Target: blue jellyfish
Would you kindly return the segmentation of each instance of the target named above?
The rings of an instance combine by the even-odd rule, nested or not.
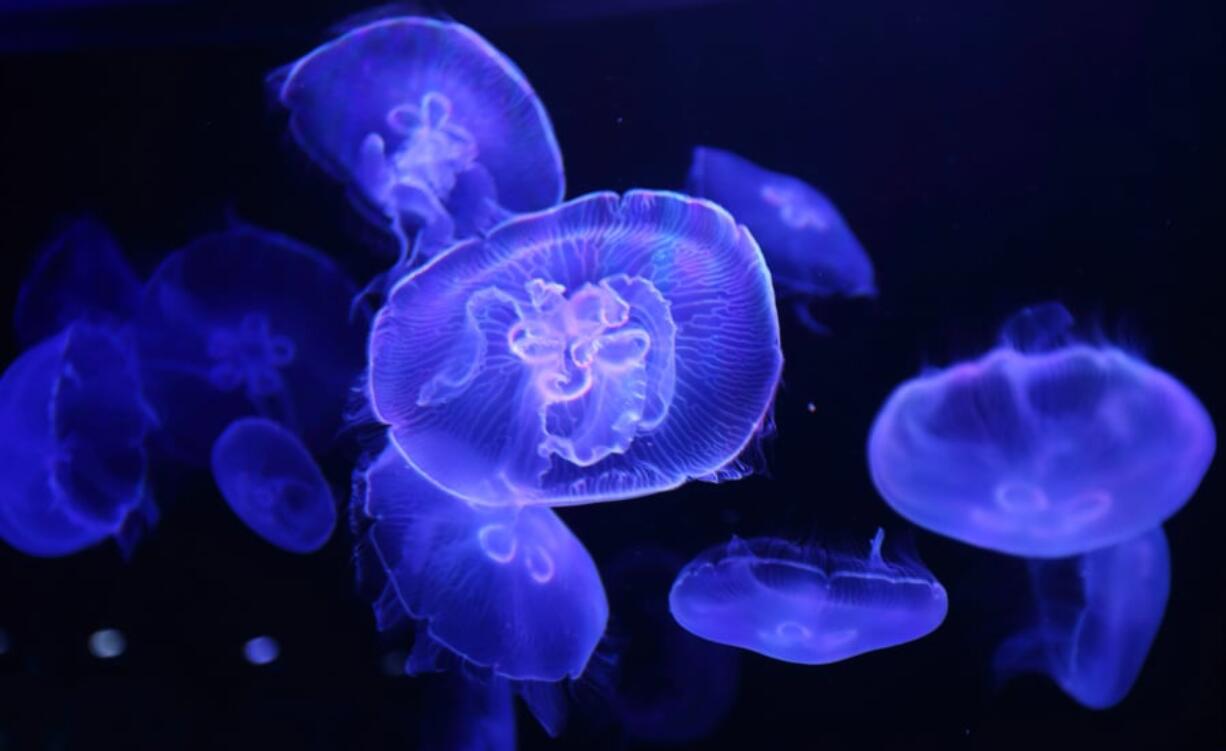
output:
[[[393,623],[402,613],[423,623],[429,639],[471,662],[512,680],[553,681],[581,675],[604,630],[608,614],[605,594],[597,570],[586,550],[549,508],[475,507],[445,493],[420,475],[398,452],[389,447],[359,476],[355,485],[354,514],[366,528],[363,535],[388,583],[375,609],[380,623]]]
[[[748,227],[762,247],[780,300],[791,302],[799,321],[814,331],[824,332],[826,328],[814,320],[807,307],[808,301],[815,298],[841,297],[876,297],[873,265],[864,249],[834,205],[819,191],[797,178],[767,170],[728,151],[701,146],[695,148],[687,183],[690,193],[716,201]]]
[[[339,426],[352,383],[361,371],[361,330],[348,319],[349,306],[355,291],[350,281],[327,257],[286,237],[248,226],[202,237],[166,258],[147,283],[137,318],[138,344],[146,392],[162,423],[161,442],[169,453],[191,463],[206,464],[214,441],[234,419],[253,414],[273,419],[298,433],[312,452],[328,445]]]
[[[616,673],[610,704],[615,717],[629,738],[654,743],[687,744],[710,735],[731,709],[737,698],[740,669],[740,651],[698,638],[679,626],[668,612],[668,594],[675,577],[686,562],[678,555],[664,549],[641,547],[622,553],[604,570],[613,617],[610,632],[617,644]]]
[[[145,439],[152,427],[152,416],[142,400],[139,375],[132,348],[123,335],[107,327],[85,321],[74,323],[21,355],[0,377],[0,507],[0,536],[13,547],[32,556],[57,556],[72,553],[113,536],[125,548],[134,540],[131,536],[157,519],[147,485]]]
[[[945,589],[918,561],[885,561],[880,550],[885,535],[880,529],[872,541],[868,559],[832,552],[816,546],[802,547],[772,538],[738,539],[709,549],[681,570],[668,597],[671,612],[682,627],[704,639],[750,650],[779,660],[804,664],[826,664],[918,639],[934,631],[944,620],[948,605]]]
[[[214,479],[226,501],[243,522],[263,539],[287,551],[298,553],[315,552],[329,540],[336,523],[336,507],[331,491],[318,465],[297,436],[277,423],[264,418],[250,417],[236,420],[217,439],[212,450],[211,463]]]
[[[672,193],[633,190],[625,195],[598,193],[504,223],[486,237],[459,244],[399,282],[376,317],[368,346],[368,393],[376,418],[389,425],[396,448],[430,480],[471,502],[487,504],[569,504],[630,498],[674,488],[693,478],[718,479],[740,476],[745,470],[734,462],[763,426],[783,365],[769,273],[750,234],[718,206]]]
[[[19,342],[27,346],[59,332],[74,321],[87,320],[107,324],[119,324],[131,319],[135,313],[141,293],[141,283],[123,256],[115,239],[105,226],[90,217],[80,217],[67,226],[40,252],[19,291],[14,317]]]
[[[279,96],[291,115],[291,131],[310,157],[350,186],[362,203],[384,214],[403,241],[408,229],[422,229],[417,247],[429,252],[488,228],[509,213],[538,210],[560,202],[565,190],[561,155],[545,108],[518,68],[478,34],[461,24],[417,17],[384,19],[355,29],[311,52],[281,74]]]
[[[1032,559],[1029,563],[1038,616],[1034,625],[1006,641],[996,654],[995,667],[1003,676],[1032,671],[1049,675],[1073,699],[1091,709],[1104,709],[1121,702],[1135,683],[1161,624],[1169,593],[1170,575],[1169,548],[1160,526],[1131,540],[1074,557],[1059,559]]]
[[[1007,325],[1005,342],[982,357],[918,377],[897,387],[878,414],[867,445],[872,477],[880,493],[893,508],[914,523],[969,544],[1025,557],[1063,557],[1122,542],[1158,525],[1191,498],[1215,454],[1215,431],[1207,412],[1193,394],[1174,378],[1119,348],[1072,341],[1065,328],[1071,318],[1062,307],[1051,305],[1025,311]]]

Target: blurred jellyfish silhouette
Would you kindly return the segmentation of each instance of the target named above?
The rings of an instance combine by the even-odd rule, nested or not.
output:
[[[137,319],[138,343],[145,390],[162,423],[161,446],[182,461],[207,464],[214,441],[235,418],[257,414],[276,421],[297,433],[312,452],[327,446],[338,429],[351,384],[361,370],[361,331],[347,316],[355,288],[327,257],[286,237],[249,226],[201,237],[165,258],[146,285]]]
[[[1122,542],[1158,525],[1190,500],[1215,452],[1215,431],[1209,416],[1195,396],[1172,376],[1115,347],[1073,341],[1067,332],[1072,317],[1060,306],[1051,304],[1024,311],[1006,326],[1003,344],[980,358],[916,378],[898,387],[879,412],[868,442],[869,464],[878,491],[897,512],[923,527],[973,545],[1026,557],[1062,557]]]
[[[996,653],[995,668],[1002,677],[1031,672],[1046,673],[1072,698],[1091,709],[1104,709],[1115,705],[1128,694],[1140,673],[1163,618],[1169,592],[1170,576],[1169,547],[1160,526],[1131,540],[1074,557],[1058,559],[1032,559],[1029,564],[1037,615],[1034,625],[1007,640]]]
[[[73,321],[84,320],[102,324],[119,325],[131,319],[135,313],[141,293],[141,283],[123,256],[116,240],[105,226],[87,215],[76,219],[55,236],[40,252],[20,288],[14,315],[14,324],[19,342],[25,347],[58,333]]]
[[[670,610],[680,625],[694,635],[719,643],[744,648],[776,659],[803,664],[826,664],[918,639],[934,631],[943,621],[948,607],[946,590],[918,560],[886,561],[882,555],[883,532],[878,530],[866,559],[813,546],[803,547],[772,538],[739,539],[711,548],[687,565],[679,574],[669,595]]]
[[[0,443],[0,537],[15,548],[30,555],[57,556],[75,552],[113,536],[127,553],[141,531],[157,521],[147,484],[145,438],[153,427],[153,417],[143,401],[140,377],[130,341],[121,331],[81,320],[23,353],[0,377],[0,423],[5,440]]]
[[[422,722],[419,748],[423,751],[513,751],[516,747],[516,725],[511,684],[505,679],[495,675],[483,678],[464,671],[452,671],[431,677],[423,694],[424,702],[422,717],[429,718]]]
[[[436,645],[502,677],[523,681],[556,681],[581,675],[605,629],[608,611],[604,590],[593,561],[580,543],[550,509],[535,507],[474,507],[440,490],[416,471],[390,446],[356,477],[353,515],[361,542],[373,555],[373,571],[359,572],[385,582],[374,609],[381,628],[408,618],[421,622],[428,640],[418,639],[409,673],[433,669],[421,651]]]
[[[875,297],[877,293],[872,263],[864,249],[834,205],[819,191],[797,178],[767,170],[731,152],[709,147],[695,147],[686,188],[693,194],[719,203],[748,228],[762,247],[780,300],[790,302],[799,321],[811,330],[825,334],[826,328],[814,319],[808,308],[809,301],[819,298],[840,297]]]
[[[488,229],[511,212],[528,212],[557,204],[565,193],[561,155],[547,113],[519,68],[471,29],[456,23],[416,17],[382,19],[347,32],[274,75],[295,138],[312,159],[351,187],[360,204],[380,212],[406,249],[412,231],[420,230],[413,251],[431,254],[455,241]]]
[[[736,701],[740,669],[740,652],[696,637],[678,625],[668,611],[668,597],[674,578],[686,562],[672,551],[651,547],[633,549],[618,556],[604,569],[613,621],[623,633],[617,650],[615,683],[609,697],[613,713],[629,738],[653,743],[686,744],[706,737],[714,731]]]
[[[336,507],[331,491],[318,465],[297,436],[277,423],[263,418],[240,418],[233,423],[216,439],[211,456],[213,477],[227,503],[247,526],[265,540],[287,551],[298,553],[315,552],[329,540],[336,523]]]
[[[736,460],[764,426],[782,366],[777,319],[767,271],[752,236],[715,205],[670,193],[632,190],[623,197],[610,193],[591,194],[550,210],[509,220],[484,238],[462,243],[398,282],[375,320],[369,344],[368,393],[376,418],[391,427],[392,440],[405,457],[430,480],[469,501],[484,504],[566,504],[625,499],[674,488],[691,479],[730,479],[750,471]]]

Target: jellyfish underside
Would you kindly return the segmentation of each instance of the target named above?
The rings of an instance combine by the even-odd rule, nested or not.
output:
[[[777,659],[805,664],[824,664],[914,640],[934,630],[942,622],[948,605],[943,587],[919,567],[906,568],[885,562],[880,555],[881,536],[877,537],[867,563],[843,557],[831,557],[821,563],[807,562],[810,552],[769,540],[736,541],[686,568],[678,578],[670,595],[670,608],[680,624],[696,635],[724,644],[745,648]]]

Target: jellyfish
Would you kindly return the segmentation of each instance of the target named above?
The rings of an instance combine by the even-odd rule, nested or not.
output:
[[[797,178],[767,170],[728,151],[700,146],[695,148],[687,183],[688,190],[695,195],[717,202],[748,227],[762,247],[780,300],[790,302],[799,322],[819,333],[825,333],[825,327],[814,319],[808,308],[808,302],[814,298],[845,297],[876,297],[873,265],[861,244],[830,200],[815,188]]]
[[[783,363],[769,274],[751,235],[715,204],[667,192],[632,191],[623,196],[600,192],[503,223],[486,237],[460,244],[398,282],[376,317],[368,347],[368,393],[375,417],[390,426],[393,444],[426,478],[467,501],[489,505],[570,504],[623,499],[672,489],[693,478],[715,480],[739,477],[749,471],[737,460],[765,424]]]
[[[0,377],[0,448],[0,536],[14,548],[34,556],[59,556],[73,553],[113,536],[127,550],[135,533],[156,521],[156,515],[147,486],[145,440],[152,427],[152,416],[142,400],[139,375],[131,345],[122,334],[106,326],[80,320],[22,354]]]
[[[679,626],[668,612],[668,595],[675,576],[686,563],[678,554],[659,548],[637,547],[618,556],[604,569],[614,626],[618,627],[615,683],[610,694],[611,710],[628,738],[653,743],[688,744],[710,735],[731,709],[736,700],[740,669],[740,651],[700,639]]]
[[[141,283],[123,256],[113,235],[98,221],[87,216],[76,219],[64,229],[40,252],[19,291],[14,317],[15,327],[20,342],[27,346],[58,333],[75,320],[90,320],[97,323],[116,325],[130,320],[135,313],[141,293]]]
[[[432,679],[424,695],[423,721],[421,725],[420,748],[424,750],[455,751],[513,751],[516,747],[516,725],[512,700],[514,696],[510,682],[498,676],[480,677],[466,672],[458,671],[443,674]]]
[[[161,446],[171,455],[193,464],[207,464],[214,441],[234,419],[255,414],[274,420],[297,433],[312,452],[327,447],[338,429],[351,384],[361,371],[361,331],[347,316],[355,290],[344,274],[325,256],[288,238],[249,226],[201,237],[164,260],[146,285],[136,323],[142,372],[147,394],[162,423]]]
[[[249,417],[236,420],[216,439],[211,456],[213,477],[223,496],[239,518],[253,531],[267,541],[287,551],[298,553],[315,552],[329,540],[336,523],[336,507],[331,491],[319,467],[297,435],[267,418]]]
[[[935,630],[943,622],[948,606],[945,589],[918,560],[886,561],[882,555],[883,531],[877,530],[867,560],[816,546],[800,546],[772,538],[738,539],[709,549],[681,570],[669,595],[669,608],[680,626],[704,639],[753,651],[779,660],[803,664],[826,664],[919,639]]]
[[[423,623],[428,638],[476,665],[513,680],[556,681],[581,675],[605,628],[608,612],[603,585],[587,551],[550,509],[537,507],[475,507],[445,493],[420,475],[396,450],[388,448],[359,476],[355,484],[354,515],[364,522],[363,543],[370,546],[387,583],[375,610],[380,623],[393,622],[402,613]]]
[[[1069,696],[1087,708],[1106,709],[1122,701],[1136,681],[1161,624],[1168,598],[1170,579],[1169,548],[1160,526],[1136,538],[1077,556],[1059,559],[1033,559],[1028,562],[1038,616],[1034,625],[1007,640],[998,651],[994,662],[997,672],[1006,677],[1018,673],[1035,672],[1048,674]]]
[[[277,75],[280,100],[290,113],[290,127],[297,141],[314,160],[351,187],[361,203],[385,215],[404,244],[407,229],[421,229],[416,249],[428,253],[487,229],[512,212],[534,211],[559,203],[565,190],[560,151],[543,105],[517,66],[476,33],[461,24],[417,17],[397,17],[363,25],[318,48]]]
[[[1215,431],[1209,416],[1195,396],[1175,378],[1117,347],[1074,341],[1067,328],[1072,319],[1063,307],[1053,304],[1025,311],[1007,324],[1002,344],[980,358],[921,376],[898,387],[881,408],[868,440],[868,459],[877,489],[893,509],[920,526],[973,545],[1024,557],[1064,557],[1122,542],[1160,524],[1190,500],[1215,452]]]

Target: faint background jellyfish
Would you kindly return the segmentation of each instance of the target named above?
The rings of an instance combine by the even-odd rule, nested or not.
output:
[[[464,671],[454,671],[427,678],[419,740],[422,751],[513,751],[516,747],[516,724],[514,712],[512,687],[506,679],[494,675],[483,678]]]
[[[1029,565],[1037,615],[1032,626],[1004,642],[994,660],[996,671],[1004,677],[1027,672],[1047,673],[1071,698],[1092,709],[1106,709],[1122,701],[1136,681],[1161,624],[1169,594],[1170,576],[1169,547],[1160,527],[1131,540],[1072,558],[1030,560]]]
[[[883,530],[878,530],[866,558],[811,546],[803,547],[772,538],[739,539],[711,548],[687,565],[679,574],[669,595],[669,608],[679,624],[694,635],[719,643],[744,648],[776,659],[803,664],[826,664],[918,639],[934,631],[943,621],[949,606],[944,588],[917,559],[888,561],[882,557]]]
[[[280,102],[291,112],[291,131],[310,157],[351,187],[363,203],[386,215],[404,247],[412,230],[422,230],[414,250],[430,254],[452,242],[487,229],[508,213],[538,210],[560,202],[565,190],[561,155],[546,110],[518,67],[477,34],[461,24],[426,18],[404,17],[380,20],[355,29],[317,49],[273,77],[279,85]]]
[[[14,323],[19,342],[25,347],[59,332],[75,320],[88,320],[98,323],[117,324],[130,320],[135,313],[141,293],[141,282],[123,256],[116,240],[106,227],[92,217],[83,216],[74,220],[59,232],[37,256],[20,289],[14,315]]]
[[[679,555],[665,549],[648,547],[631,549],[617,556],[603,571],[609,595],[613,638],[618,643],[614,684],[610,693],[610,705],[618,723],[629,738],[659,744],[686,744],[711,735],[731,709],[737,697],[740,668],[740,652],[702,639],[681,628],[669,613],[668,597],[674,578],[686,562]]]
[[[782,368],[777,318],[768,273],[752,236],[716,205],[667,192],[633,191],[623,197],[602,192],[502,224],[485,238],[463,243],[399,282],[376,317],[370,339],[368,391],[375,417],[390,427],[394,445],[428,478],[469,501],[487,504],[565,504],[624,499],[674,488],[691,479],[728,479],[748,472],[734,462],[763,426]]]
[[[329,258],[284,236],[247,226],[201,237],[163,260],[146,285],[137,321],[139,355],[146,392],[161,421],[160,444],[173,456],[194,464],[207,464],[214,440],[235,418],[255,414],[277,421],[298,434],[310,450],[318,451],[332,442],[361,362],[361,331],[347,316],[355,288]]]
[[[595,565],[585,549],[553,512],[544,508],[477,508],[441,491],[408,465],[397,451],[389,447],[356,478],[353,516],[361,534],[360,541],[374,556],[375,573],[387,581],[375,606],[377,620],[382,624],[393,623],[405,615],[422,623],[429,640],[476,665],[513,680],[556,681],[581,675],[605,629],[608,612],[604,591]],[[420,639],[419,649],[428,643]]]
[[[731,152],[709,147],[695,147],[686,187],[693,195],[708,198],[725,207],[736,219],[748,227],[762,247],[780,300],[790,302],[799,321],[814,332],[825,333],[825,327],[814,319],[808,308],[809,301],[816,298],[841,297],[875,297],[877,293],[872,263],[864,249],[834,205],[820,192],[800,179],[767,170]]]
[[[1168,518],[1192,497],[1215,454],[1215,432],[1211,419],[1196,397],[1172,376],[1115,347],[1070,341],[1067,328],[1071,318],[1063,308],[1051,305],[1025,311],[1005,326],[1006,341],[983,357],[909,380],[896,389],[879,412],[868,441],[868,459],[877,489],[896,511],[919,525],[970,544],[1026,557],[1068,556],[1130,539]]]
[[[80,321],[22,354],[0,377],[0,505],[0,537],[15,548],[30,555],[55,556],[70,554],[113,536],[127,553],[138,535],[158,517],[147,486],[145,440],[154,420],[143,400],[141,384],[132,348],[126,336],[109,328]]]
[[[277,423],[263,418],[241,418],[233,423],[219,436],[212,449],[211,464],[214,479],[226,501],[244,523],[266,541],[290,552],[307,553],[316,551],[328,541],[335,527],[337,515],[333,495],[318,465],[297,436]]]

